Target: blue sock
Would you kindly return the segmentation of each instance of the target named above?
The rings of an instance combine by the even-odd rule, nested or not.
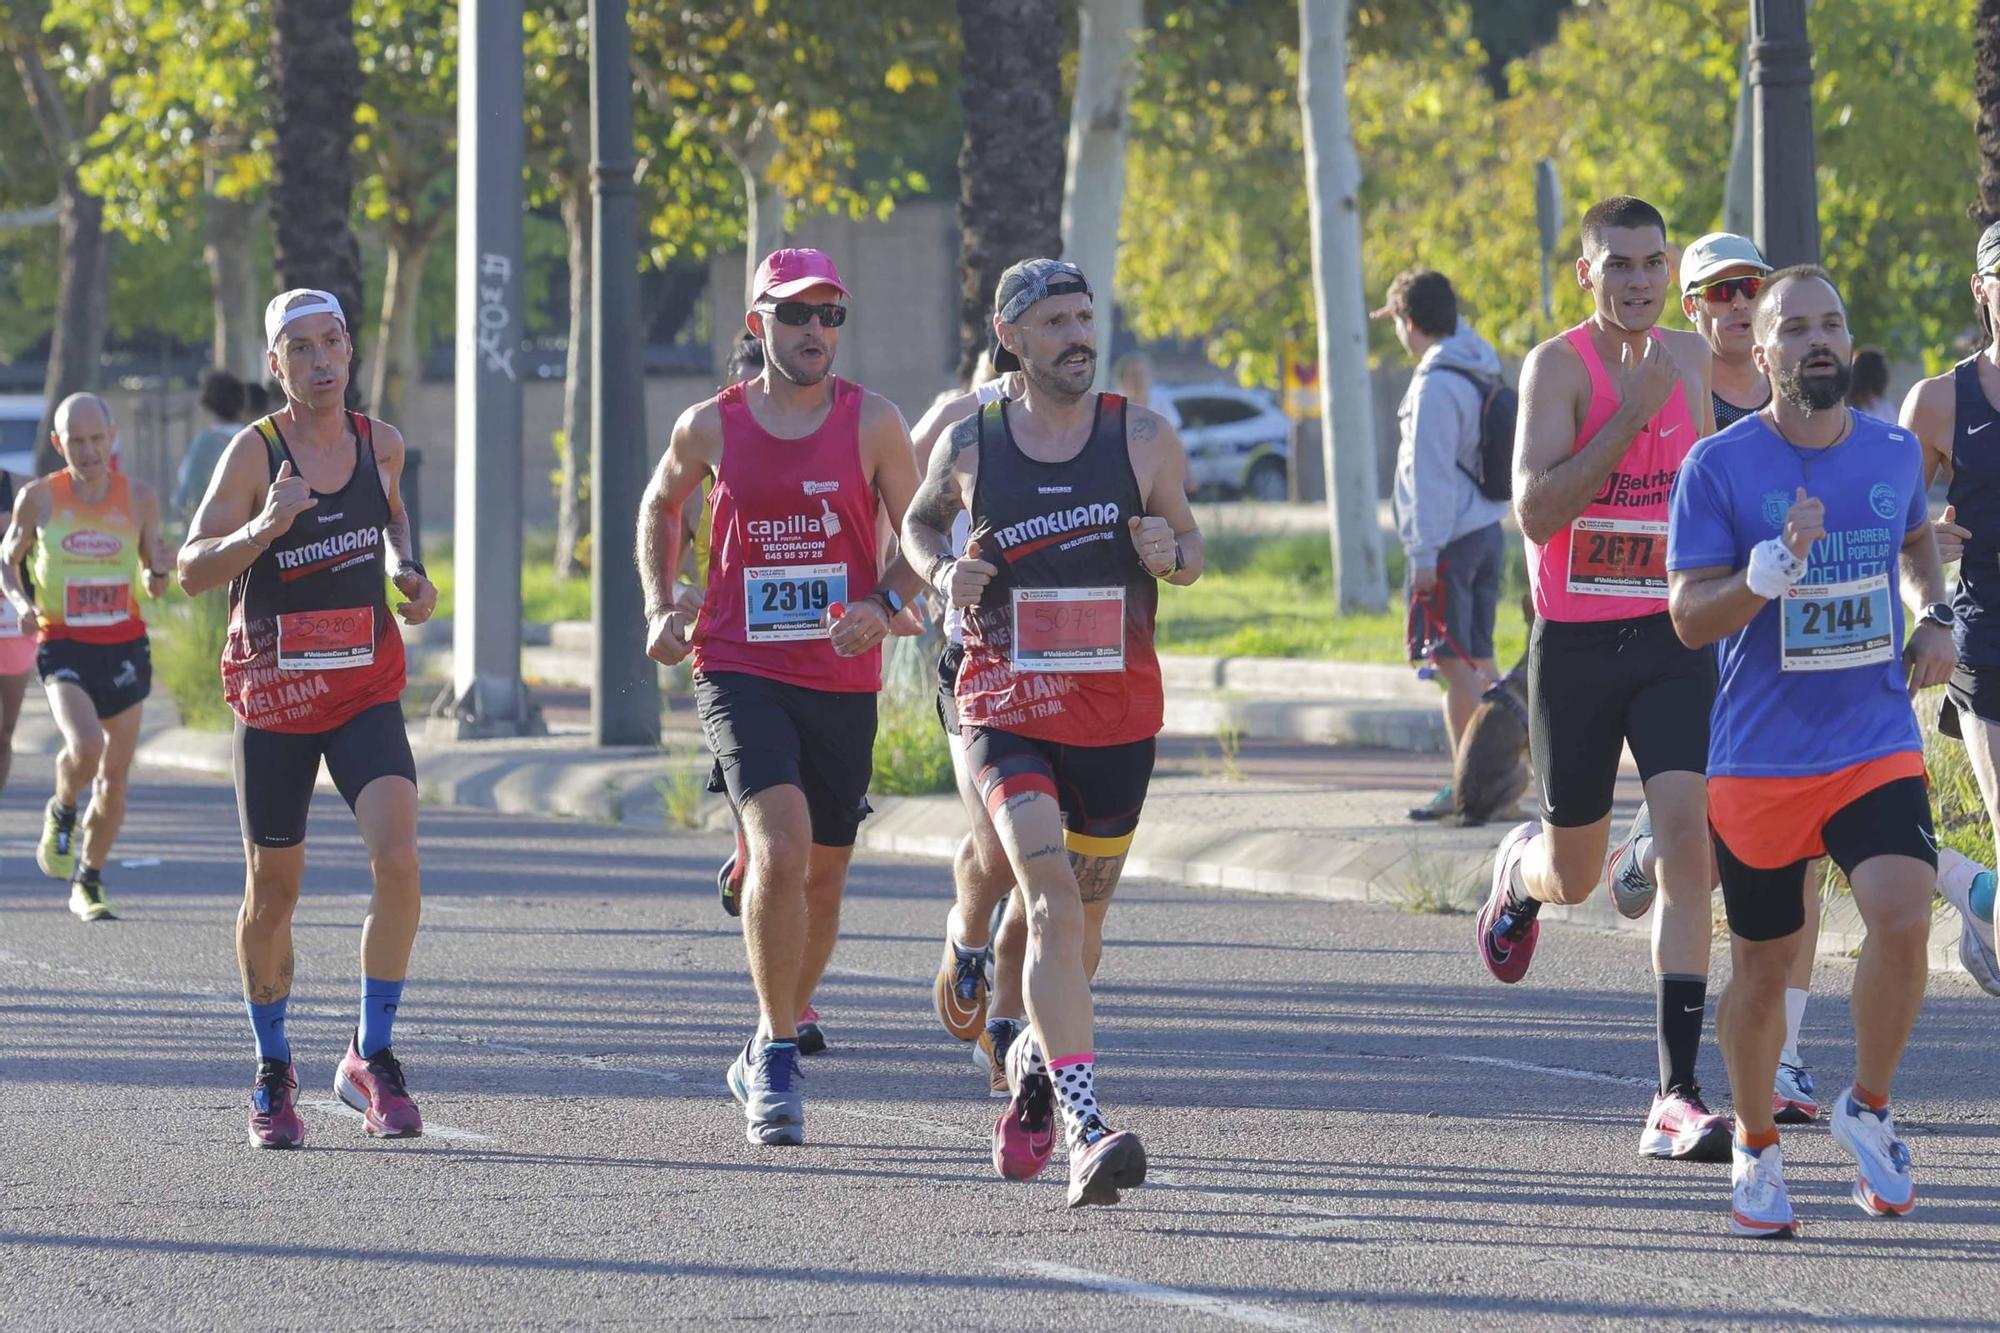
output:
[[[292,1054],[285,1028],[288,996],[267,1004],[245,1002],[255,1037],[257,1053],[260,1059],[269,1058],[290,1063]]]
[[[405,984],[403,980],[392,981],[364,978],[364,992],[357,1038],[357,1049],[364,1059],[392,1045],[394,1019]]]
[[[1990,922],[1994,921],[1996,878],[1994,871],[1982,871],[1974,879],[1968,893],[1969,904],[1975,916],[1984,921]]]

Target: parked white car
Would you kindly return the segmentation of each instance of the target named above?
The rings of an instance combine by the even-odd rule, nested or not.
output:
[[[23,394],[0,394],[0,468],[22,476],[33,476],[36,438],[42,414],[43,400],[39,395]]]
[[[1189,453],[1190,478],[1198,494],[1238,496],[1263,501],[1282,501],[1288,498],[1291,423],[1274,396],[1265,390],[1218,384],[1159,384],[1155,392],[1171,401],[1181,420],[1180,434]]]

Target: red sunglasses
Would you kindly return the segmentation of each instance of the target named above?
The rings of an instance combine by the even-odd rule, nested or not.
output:
[[[1702,286],[1696,289],[1708,303],[1720,305],[1729,304],[1739,293],[1747,300],[1756,300],[1764,280],[1761,276],[1749,275],[1723,279]]]

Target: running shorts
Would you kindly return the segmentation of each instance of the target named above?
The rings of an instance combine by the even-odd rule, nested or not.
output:
[[[1850,876],[1863,862],[1885,855],[1901,855],[1936,866],[1937,853],[1922,755],[1911,752],[1887,756],[1828,774],[1807,777],[1711,778],[1709,785],[1710,822],[1727,917],[1733,934],[1752,941],[1781,939],[1804,927],[1804,876],[1812,859],[1827,854]]]
[[[1459,537],[1441,549],[1437,563],[1437,581],[1431,593],[1419,599],[1406,572],[1406,646],[1408,660],[1414,662],[1461,656],[1475,660],[1491,660],[1494,655],[1494,636],[1506,543],[1500,524],[1495,523]]]
[[[39,647],[38,640],[31,636],[17,636],[0,637],[0,677],[20,675],[35,670],[37,666]]]
[[[237,718],[234,729],[234,774],[241,829],[246,842],[269,849],[296,846],[305,839],[309,811],[322,760],[351,811],[363,789],[380,777],[403,777],[415,785],[416,773],[400,703],[389,701],[369,707],[331,730],[312,733],[282,733],[252,728]]]
[[[1528,667],[1531,759],[1540,790],[1542,819],[1556,827],[1588,826],[1610,814],[1621,751],[1628,743],[1643,779],[1674,771],[1706,773],[1710,714],[1716,683],[1715,657],[1709,650],[1688,649],[1678,638],[1666,613],[1638,618],[1603,622],[1560,622],[1538,617],[1530,633]]]
[[[865,797],[872,777],[878,699],[873,691],[821,691],[742,672],[707,672],[695,675],[695,699],[704,734],[721,772],[730,802],[739,812],[747,799],[769,788],[787,785],[801,788],[807,803],[814,845],[851,848],[869,808]]]
[[[1140,818],[1154,764],[1156,743],[1153,738],[1117,745],[1099,747],[1072,745],[1025,737],[987,727],[972,728],[966,741],[966,756],[976,789],[993,818],[1007,799],[1024,792],[1041,792],[1056,799],[1063,815],[1066,849],[1079,855],[1097,857],[1123,856],[1129,849]]]
[[[962,643],[946,641],[937,663],[938,693],[935,701],[939,721],[947,736],[956,739],[959,734],[958,714],[955,698],[955,683],[965,652]]]
[[[99,720],[111,718],[144,701],[150,694],[152,675],[149,637],[143,635],[122,643],[95,643],[65,638],[44,638],[36,653],[36,668],[43,683],[62,682],[80,687],[89,698]]]
[[[1940,705],[1938,728],[1943,735],[1962,739],[1963,715],[1969,715],[1981,721],[2000,724],[2000,668],[1975,666],[1959,663],[1946,685],[1946,698]]]

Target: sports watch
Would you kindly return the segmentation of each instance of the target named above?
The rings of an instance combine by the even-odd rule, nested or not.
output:
[[[1958,619],[1952,606],[1944,601],[1928,604],[1923,610],[1920,617],[1921,622],[1934,623],[1948,630],[1956,629]]]

